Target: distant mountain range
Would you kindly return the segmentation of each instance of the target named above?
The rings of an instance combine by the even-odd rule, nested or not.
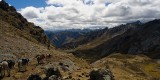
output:
[[[115,31],[122,27],[123,30],[123,25],[121,25],[121,26],[113,28],[110,29],[106,27],[105,29],[97,29],[93,30],[89,29],[75,29],[59,30],[46,30],[45,32],[53,44],[56,44],[54,45],[58,48],[65,49],[73,49],[78,47],[79,46],[95,40],[95,39],[100,38],[103,34],[107,34],[104,32],[111,30],[111,31]],[[136,24],[134,25],[139,24],[143,24],[139,21],[135,21],[137,22],[129,23],[126,25],[133,24],[131,25]]]
[[[129,23],[124,25],[122,25],[112,28],[104,30],[103,34],[99,37],[94,39],[93,41],[89,42],[88,43],[81,46],[80,46],[73,51],[75,54],[76,55],[83,57],[84,56],[89,58],[92,57],[96,58],[100,58],[104,57],[113,53],[118,53],[131,54],[135,55],[136,54],[144,54],[152,58],[160,58],[160,20],[154,20],[143,24],[142,23],[138,21],[133,23]],[[98,32],[96,33],[102,33],[100,32],[102,31]]]
[[[87,33],[93,31],[89,29],[67,29],[69,30],[65,30],[51,31],[45,31],[45,32],[48,36],[51,41],[57,48],[65,48],[68,46],[65,47],[65,45],[69,43],[69,44],[72,43],[74,43],[72,42],[77,40],[75,39],[77,39],[82,36],[83,36]],[[78,47],[73,45],[72,45],[72,47]]]
[[[134,22],[125,24],[112,28],[108,28],[96,30],[89,30],[85,31],[77,30],[72,31],[72,30],[65,31],[61,31],[53,33],[48,34],[48,31],[47,34],[52,42],[58,46],[58,48],[66,49],[70,49],[74,50],[72,52],[76,55],[80,57],[80,56],[91,57],[96,57],[98,56],[99,58],[104,57],[112,53],[119,52],[119,53],[130,54],[144,54],[150,56],[148,57],[156,58],[160,58],[160,20],[154,20],[146,23],[142,23],[139,21]]]

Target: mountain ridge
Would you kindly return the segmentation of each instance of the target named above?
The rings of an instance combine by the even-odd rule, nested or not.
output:
[[[117,36],[111,35],[115,37],[112,37],[108,39],[110,40],[106,40],[99,45],[97,45],[94,47],[90,46],[92,47],[86,48],[85,45],[79,48],[76,49],[78,50],[73,51],[74,54],[80,56],[88,56],[94,55],[95,59],[96,58],[98,54],[98,56],[104,57],[115,52],[117,53],[132,54],[144,54],[152,58],[158,58],[160,50],[159,48],[160,46],[159,41],[160,37],[159,32],[160,34],[160,24],[159,26],[160,20],[154,20],[143,24],[141,24],[137,26],[131,26],[131,27],[127,29],[123,32],[123,29],[119,31],[122,31],[122,34],[115,35]],[[126,27],[123,25],[125,28],[130,26],[130,24],[126,24]],[[103,38],[107,37],[108,34],[110,36],[109,32],[107,35],[103,36]],[[99,42],[103,39],[97,41],[99,41]],[[94,44],[93,42],[92,44]]]

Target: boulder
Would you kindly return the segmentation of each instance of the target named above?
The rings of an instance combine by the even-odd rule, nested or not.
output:
[[[42,80],[42,79],[39,75],[35,74],[34,76],[33,74],[29,76],[27,80]]]
[[[55,75],[53,75],[49,77],[48,80],[59,80],[57,76]]]
[[[49,68],[48,70],[47,68],[46,75],[48,77],[49,77],[53,75],[57,76],[57,78],[61,78],[62,76],[58,68]]]
[[[92,71],[91,71],[89,75],[90,76],[90,80],[114,80],[114,77],[109,69],[96,69]]]

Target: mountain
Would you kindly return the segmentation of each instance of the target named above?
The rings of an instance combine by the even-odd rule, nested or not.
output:
[[[52,33],[48,31],[46,33],[49,37],[52,42],[57,45],[58,48],[65,49],[74,49],[78,47],[84,45],[82,44],[86,44],[88,45],[92,44],[92,46],[93,48],[94,46],[94,45],[98,44],[98,45],[102,43],[102,42],[107,40],[108,38],[105,38],[106,34],[108,36],[106,37],[110,36],[114,36],[119,35],[124,32],[130,28],[131,28],[137,25],[141,25],[142,23],[139,21],[135,21],[137,22],[128,23],[125,25],[121,25],[117,27],[113,28],[110,29],[106,27],[105,29],[99,29],[91,30],[87,30],[83,29],[85,30],[75,29],[75,30],[73,29],[69,30],[57,31],[53,32],[52,30]],[[93,44],[91,43],[95,43]]]
[[[104,32],[104,31],[108,29],[109,28],[104,28],[106,29],[101,29],[93,30],[87,33],[86,33],[83,35],[74,40],[70,41],[70,42],[63,45],[64,48],[67,49],[74,49],[84,44],[91,42],[97,38],[99,38]]]
[[[141,24],[129,24],[129,23],[125,25],[121,25],[117,27],[111,28],[107,28],[107,27],[104,29],[92,31],[93,32],[88,33],[82,37],[79,38],[74,42],[79,43],[84,42],[77,48],[85,47],[85,49],[91,48],[92,46],[92,48],[98,45],[103,44],[103,42],[108,40],[114,37],[122,34],[129,29],[133,28]],[[83,45],[83,44],[87,44],[88,45]]]
[[[28,22],[20,13],[17,13],[16,9],[12,6],[10,6],[3,0],[0,3],[0,17],[1,21],[4,21],[0,23],[4,24],[2,23],[4,23],[9,25],[13,27],[11,28],[13,28],[17,31],[12,32],[15,33],[20,36],[27,39],[28,40],[32,41],[36,43],[40,43],[47,46],[48,45],[50,44],[48,39],[44,32],[44,30],[38,26],[36,26],[32,23]],[[5,26],[0,25],[3,26],[0,28],[6,29],[4,28],[9,28],[9,27],[2,28]]]
[[[34,24],[29,22],[19,13],[16,10],[13,6],[10,6],[3,0],[1,1],[0,2],[0,43],[0,55],[1,55],[0,59],[5,56],[9,58],[14,56],[14,58],[16,58],[22,56],[26,56],[32,53],[37,54],[39,54],[46,47],[54,48],[50,42],[48,38],[44,32],[44,30],[38,26],[34,25]],[[47,50],[46,52],[48,52]],[[17,56],[15,56],[16,54]],[[11,57],[8,57],[9,56]]]
[[[75,40],[89,32],[93,31],[89,29],[81,29],[83,30],[79,29],[67,29],[69,30],[65,30],[53,31],[45,31],[45,32],[51,41],[57,48],[62,48],[60,49],[64,48],[63,49],[72,47],[73,48],[77,46],[75,43],[75,45],[70,44],[73,43],[73,41],[77,41]],[[71,45],[66,46],[64,46],[68,44],[69,44]]]
[[[54,48],[41,28],[29,22],[19,13],[17,13],[16,9],[12,6],[10,6],[3,0],[0,3],[0,61],[4,60],[14,60],[15,64],[14,68],[10,69],[10,77],[0,75],[0,80],[26,80],[31,77],[39,76],[38,79],[40,78],[47,80],[48,77],[55,80],[55,76],[59,76],[62,75],[61,80],[89,80],[90,76],[90,72],[94,72],[94,70],[99,69],[103,71],[95,74],[100,76],[100,78],[107,78],[111,76],[108,74],[108,70],[114,76],[115,80],[156,80],[160,79],[160,65],[158,60],[153,60],[146,56],[138,54],[139,55],[122,54],[118,53],[112,54],[106,57],[99,59],[91,64],[84,60],[82,56],[76,57],[71,53],[67,53],[63,51],[59,50],[58,51]],[[87,54],[90,54],[91,59],[95,54],[97,56],[94,60],[98,57],[102,57],[99,55],[96,54],[100,54],[99,51],[93,53],[93,47],[102,47],[104,50],[106,45],[103,46],[102,44],[107,42],[115,38],[115,39],[122,40],[116,37],[121,36],[130,35],[129,33],[137,34],[133,31],[141,30],[139,27],[143,25],[145,27],[145,25],[141,24],[134,24],[129,24],[125,25],[121,25],[121,26],[109,29],[107,28],[99,30],[89,31],[91,30],[69,30],[71,33],[63,33],[63,37],[67,34],[67,37],[72,38],[76,38],[70,41],[76,41],[78,46],[75,50],[89,50]],[[25,66],[21,66],[21,68],[26,67],[27,71],[23,72],[18,71],[18,61],[23,58],[29,58],[29,63]],[[143,33],[150,37],[154,36],[146,33],[152,29],[153,31],[158,30],[152,33],[157,34],[159,28],[155,28],[156,22],[159,26],[159,20],[151,22],[147,24],[154,25],[155,29],[148,28],[147,27],[148,31]],[[51,56],[46,58],[42,60],[43,64],[38,64],[37,62],[36,55],[46,55],[50,54]],[[67,32],[65,31],[57,31],[53,33],[56,35],[61,32]],[[2,74],[3,70],[1,65],[0,74]],[[158,37],[153,37],[156,42],[159,42],[154,38]],[[101,48],[97,48],[97,50],[101,50]],[[52,30],[50,35],[52,37]],[[78,45],[82,42],[81,46]],[[77,35],[81,35],[78,38]],[[78,52],[82,54],[82,51]],[[47,76],[51,74],[53,76]],[[139,33],[139,34],[144,32],[143,31]],[[54,75],[50,73],[55,73]],[[158,43],[153,43],[156,44]]]
[[[82,45],[77,48],[73,52],[75,55],[87,58],[98,59],[106,56],[111,54],[115,52],[117,53],[132,54],[144,54],[152,58],[160,58],[160,42],[160,20],[154,20],[143,24],[138,21],[139,22],[130,23],[105,30],[103,34],[99,37],[92,41],[86,44]]]

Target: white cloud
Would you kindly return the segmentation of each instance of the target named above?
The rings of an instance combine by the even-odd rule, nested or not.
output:
[[[155,19],[156,18],[160,18],[160,8],[159,10],[160,5],[160,1],[158,0],[113,0],[46,0],[46,2],[47,6],[39,8],[33,7],[27,7],[20,10],[19,11],[22,15],[30,21],[35,23],[35,24],[40,26],[44,29],[59,29],[78,28],[93,28],[98,27],[103,28],[107,26],[112,27],[123,23],[132,22],[138,20],[144,21],[144,22]],[[93,3],[95,4],[90,4]]]
[[[39,18],[41,17],[39,16],[43,13],[40,12],[44,9],[42,8],[37,8],[30,6],[28,7],[27,7],[23,9],[21,9],[20,13],[25,17],[28,19]]]

